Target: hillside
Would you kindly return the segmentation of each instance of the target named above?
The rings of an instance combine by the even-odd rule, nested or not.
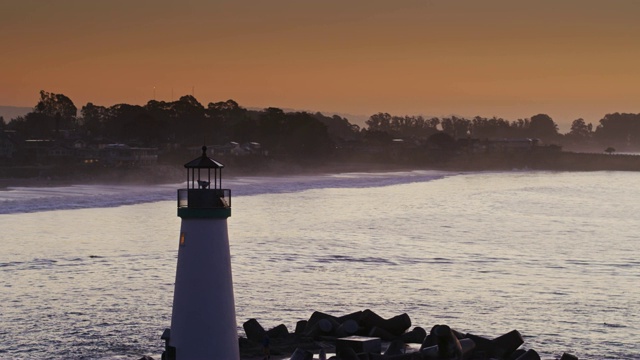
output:
[[[0,106],[0,117],[3,117],[7,122],[12,119],[16,118],[16,117],[25,115],[29,112],[33,110],[33,108],[29,107],[4,106]]]

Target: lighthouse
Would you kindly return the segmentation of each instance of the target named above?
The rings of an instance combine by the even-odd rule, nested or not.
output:
[[[181,225],[178,246],[178,255],[171,323],[171,327],[164,332],[162,336],[166,343],[166,348],[162,358],[168,360],[215,359],[239,359],[239,351],[236,322],[227,221],[231,214],[231,189],[223,189],[221,173],[224,165],[208,157],[206,152],[207,148],[203,146],[201,156],[183,165],[187,170],[187,189],[179,189],[177,199],[177,212],[181,220]]]

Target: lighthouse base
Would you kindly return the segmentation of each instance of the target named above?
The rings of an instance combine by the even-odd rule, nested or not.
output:
[[[176,351],[175,347],[169,345],[170,337],[170,329],[168,328],[166,329],[165,329],[161,337],[162,340],[165,340],[165,351],[163,351],[162,355],[161,360],[176,360]]]
[[[231,264],[226,218],[199,218],[183,217],[181,227],[171,325],[171,329],[167,336],[167,360],[173,355],[175,360],[206,359],[228,360],[239,359],[239,349],[232,281]]]

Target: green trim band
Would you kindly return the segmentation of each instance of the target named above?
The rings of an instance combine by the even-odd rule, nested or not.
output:
[[[231,208],[178,208],[178,216],[184,219],[185,218],[227,218],[231,216]]]

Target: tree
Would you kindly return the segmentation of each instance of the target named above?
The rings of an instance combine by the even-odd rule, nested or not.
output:
[[[392,134],[392,129],[391,125],[392,117],[389,113],[378,113],[373,115],[365,122],[369,130],[386,132]]]
[[[164,122],[157,119],[147,112],[141,112],[124,124],[127,131],[128,140],[132,142],[136,142],[141,145],[150,147],[153,146],[157,146],[162,140],[167,138],[167,124]]]
[[[49,93],[42,90],[40,92],[40,99],[34,108],[34,112],[41,114],[54,119],[56,132],[61,129],[67,129],[74,128],[76,125],[77,108],[69,98],[62,94]]]
[[[226,128],[218,128],[214,129],[214,139],[226,138],[228,142],[232,140],[239,142],[246,142],[255,141],[257,138],[257,122],[255,119],[245,116],[242,117],[234,118],[227,126]]]
[[[587,124],[585,123],[584,119],[580,118],[573,121],[570,129],[569,136],[577,139],[582,140],[589,138],[593,135],[593,127],[591,123]]]
[[[256,125],[255,120],[249,117],[246,109],[240,106],[236,101],[230,99],[223,102],[209,103],[206,110],[206,115],[208,119],[208,125],[213,136],[212,141],[216,143],[221,143],[231,141],[236,141],[243,142],[255,140],[256,132]]]
[[[234,112],[241,110],[243,110],[236,101],[235,101],[231,99],[228,100],[223,102],[209,103],[207,109],[211,112],[227,113]]]
[[[116,141],[125,142],[129,141],[132,137],[127,126],[132,124],[132,122],[139,118],[142,114],[146,113],[146,109],[142,106],[125,104],[117,104],[108,108],[104,125],[104,134]]]
[[[425,139],[438,131],[436,127],[440,124],[440,120],[437,118],[426,119],[421,116],[393,116],[387,113],[378,113],[370,117],[366,122],[369,131],[380,132],[384,132],[393,137],[416,138],[420,138]]]
[[[81,117],[80,121],[82,129],[88,134],[93,136],[100,135],[104,133],[105,125],[107,118],[107,109],[103,106],[97,106],[90,102],[81,108]]]
[[[600,120],[600,125],[597,126],[594,137],[603,144],[619,146],[625,149],[635,148],[637,149],[640,144],[640,114],[626,113],[614,113],[612,114],[606,114],[603,119]]]
[[[446,133],[455,139],[456,138],[467,136],[468,133],[471,129],[471,120],[466,119],[453,116],[450,118],[443,118],[440,123],[442,131]]]
[[[604,151],[610,155],[617,150],[614,149],[616,148],[611,147],[607,147]]]
[[[24,116],[20,116],[14,119],[7,125],[7,129],[16,131],[19,134],[26,139],[48,139],[52,137],[55,126],[55,119],[41,113],[31,112]]]
[[[471,134],[477,138],[500,138],[517,136],[517,130],[515,125],[512,127],[508,121],[501,118],[494,117],[489,119],[477,116],[471,120]]]
[[[210,132],[212,128],[207,125],[204,106],[197,101],[192,95],[181,96],[178,101],[171,103],[171,108],[173,119],[173,130],[178,137],[184,142],[194,144],[202,144],[207,138],[211,138]]]
[[[311,114],[305,112],[287,113],[278,108],[267,108],[259,114],[256,137],[274,154],[288,156],[295,159],[318,159],[330,153],[333,147],[333,144],[328,134],[327,127]]]
[[[258,126],[258,131],[259,141],[266,145],[269,149],[275,153],[279,153],[286,138],[283,130],[286,117],[284,111],[278,108],[270,107],[265,109],[260,113],[257,126]]]
[[[359,126],[352,124],[345,118],[335,115],[331,117],[325,116],[322,113],[318,112],[313,115],[313,117],[325,125],[330,136],[334,142],[348,141],[360,138],[360,131]]]
[[[558,135],[558,128],[557,124],[553,121],[551,117],[545,114],[538,114],[531,117],[529,125],[528,133],[531,137],[535,138],[539,138],[545,140],[551,140],[555,139]]]
[[[312,115],[305,112],[290,113],[286,115],[286,120],[283,125],[283,132],[284,134],[282,147],[288,155],[299,160],[320,159],[329,155],[333,148],[333,144],[328,134],[327,127]]]

